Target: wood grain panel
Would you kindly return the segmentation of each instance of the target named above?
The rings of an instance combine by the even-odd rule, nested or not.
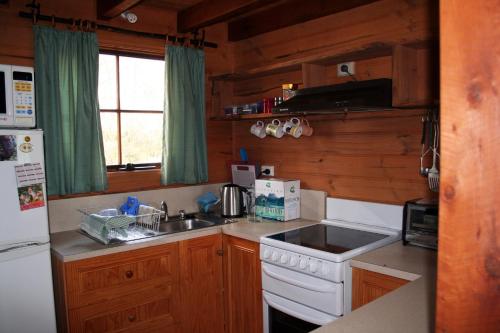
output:
[[[426,178],[419,176],[419,162],[421,130],[421,117],[425,110],[406,111],[402,110],[364,114],[369,118],[338,119],[321,116],[311,116],[307,117],[314,130],[313,136],[296,139],[289,136],[279,139],[268,137],[260,139],[250,134],[251,121],[233,122],[235,130],[233,156],[237,156],[240,147],[245,147],[251,159],[261,163],[274,165],[276,177],[300,179],[302,188],[323,190],[332,196],[353,199],[401,204],[410,199],[429,196]]]
[[[66,298],[65,276],[64,269],[64,263],[58,259],[54,253],[51,253],[51,260],[53,283],[54,290],[55,310],[56,314],[57,330],[60,333],[64,333],[68,332],[68,318]]]
[[[224,251],[224,273],[226,321],[226,333],[259,333],[263,331],[262,312],[262,296],[261,267],[258,243],[253,242],[235,237],[223,235]]]
[[[218,333],[224,331],[223,283],[222,246],[222,234],[217,234],[204,237],[195,238],[179,242],[180,259],[180,271],[182,304],[183,310],[182,331],[186,333]]]
[[[500,327],[500,159],[500,120],[499,113],[500,99],[499,88],[500,68],[500,30],[497,25],[500,20],[499,2],[492,0],[470,1],[442,0],[440,6],[441,38],[441,154],[442,160],[441,167],[438,266],[436,332],[498,332]]]
[[[103,256],[71,262],[65,265],[67,304],[69,309],[87,305],[100,303],[122,295],[126,295],[132,290],[143,291],[159,285],[172,284],[178,284],[179,276],[177,265],[178,261],[178,243],[169,244],[131,251]]]
[[[265,64],[292,62],[298,63],[305,62],[312,57],[318,59],[323,56],[327,57],[375,48],[391,47],[398,44],[403,44],[413,41],[422,41],[434,38],[437,34],[436,25],[430,13],[437,6],[437,2],[425,0],[410,1],[388,0],[383,0],[371,4],[311,21],[264,34],[236,43],[234,50],[236,71],[242,71]]]
[[[409,281],[402,279],[374,272],[357,268],[352,268],[352,310],[354,310],[408,283]]]

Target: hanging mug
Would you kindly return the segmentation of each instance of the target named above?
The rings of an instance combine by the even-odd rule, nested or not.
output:
[[[251,126],[250,132],[254,135],[262,139],[266,137],[266,129],[263,121],[257,121],[256,123]]]
[[[307,136],[311,136],[313,133],[313,129],[309,124],[308,120],[304,118],[303,118],[301,122],[302,131],[302,135]]]
[[[283,128],[283,129],[286,134],[290,134],[290,131],[291,129],[294,125],[295,124],[291,121],[296,118],[293,118],[288,120],[284,123]]]
[[[281,125],[281,121],[278,119],[273,119],[271,123],[269,123],[266,127],[266,133],[269,135],[271,135],[277,138],[279,138],[283,137],[284,133],[283,125]]]
[[[292,126],[289,131],[288,134],[294,137],[295,138],[299,138],[303,133],[303,126],[299,118],[293,118],[289,120],[291,121]]]

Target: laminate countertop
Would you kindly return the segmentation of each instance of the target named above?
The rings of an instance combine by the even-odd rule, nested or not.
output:
[[[51,248],[53,253],[61,260],[66,262],[137,249],[157,245],[210,235],[220,233],[222,233],[256,242],[260,242],[260,237],[318,223],[319,221],[300,219],[284,222],[265,220],[261,222],[253,223],[248,222],[245,218],[238,218],[234,223],[195,230],[137,240],[124,243],[105,245],[98,242],[81,233],[79,230],[64,231],[51,234]]]
[[[314,330],[313,333],[325,333],[362,332],[385,333],[398,332],[413,333],[434,332],[436,265],[437,253],[432,250],[411,246],[403,246],[400,241],[355,257],[351,261],[351,266],[412,281],[405,285],[361,307],[331,323]]]

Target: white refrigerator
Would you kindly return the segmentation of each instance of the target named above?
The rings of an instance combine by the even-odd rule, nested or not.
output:
[[[51,269],[47,201],[44,173],[45,169],[44,160],[43,132],[39,130],[0,129],[0,332],[5,333],[56,332],[55,311]]]

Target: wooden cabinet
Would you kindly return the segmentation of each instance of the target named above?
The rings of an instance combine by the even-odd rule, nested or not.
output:
[[[179,253],[177,242],[169,244],[64,263],[54,258],[55,287],[59,330],[63,332],[129,332],[157,332],[177,332],[180,326],[179,269],[178,271]]]
[[[409,282],[409,281],[402,279],[358,268],[352,268],[352,278],[353,282],[352,289],[352,310],[354,310],[396,289]]]
[[[262,302],[261,269],[259,254],[259,244],[251,241],[245,240],[235,237],[223,235],[224,251],[224,276],[226,311],[226,333],[253,333],[262,332],[263,328],[262,315],[263,311]]]
[[[186,240],[179,243],[180,255],[180,269],[181,287],[182,307],[183,311],[182,320],[182,331],[186,333],[217,333],[224,332],[223,282],[222,258],[222,234],[218,234]]]

